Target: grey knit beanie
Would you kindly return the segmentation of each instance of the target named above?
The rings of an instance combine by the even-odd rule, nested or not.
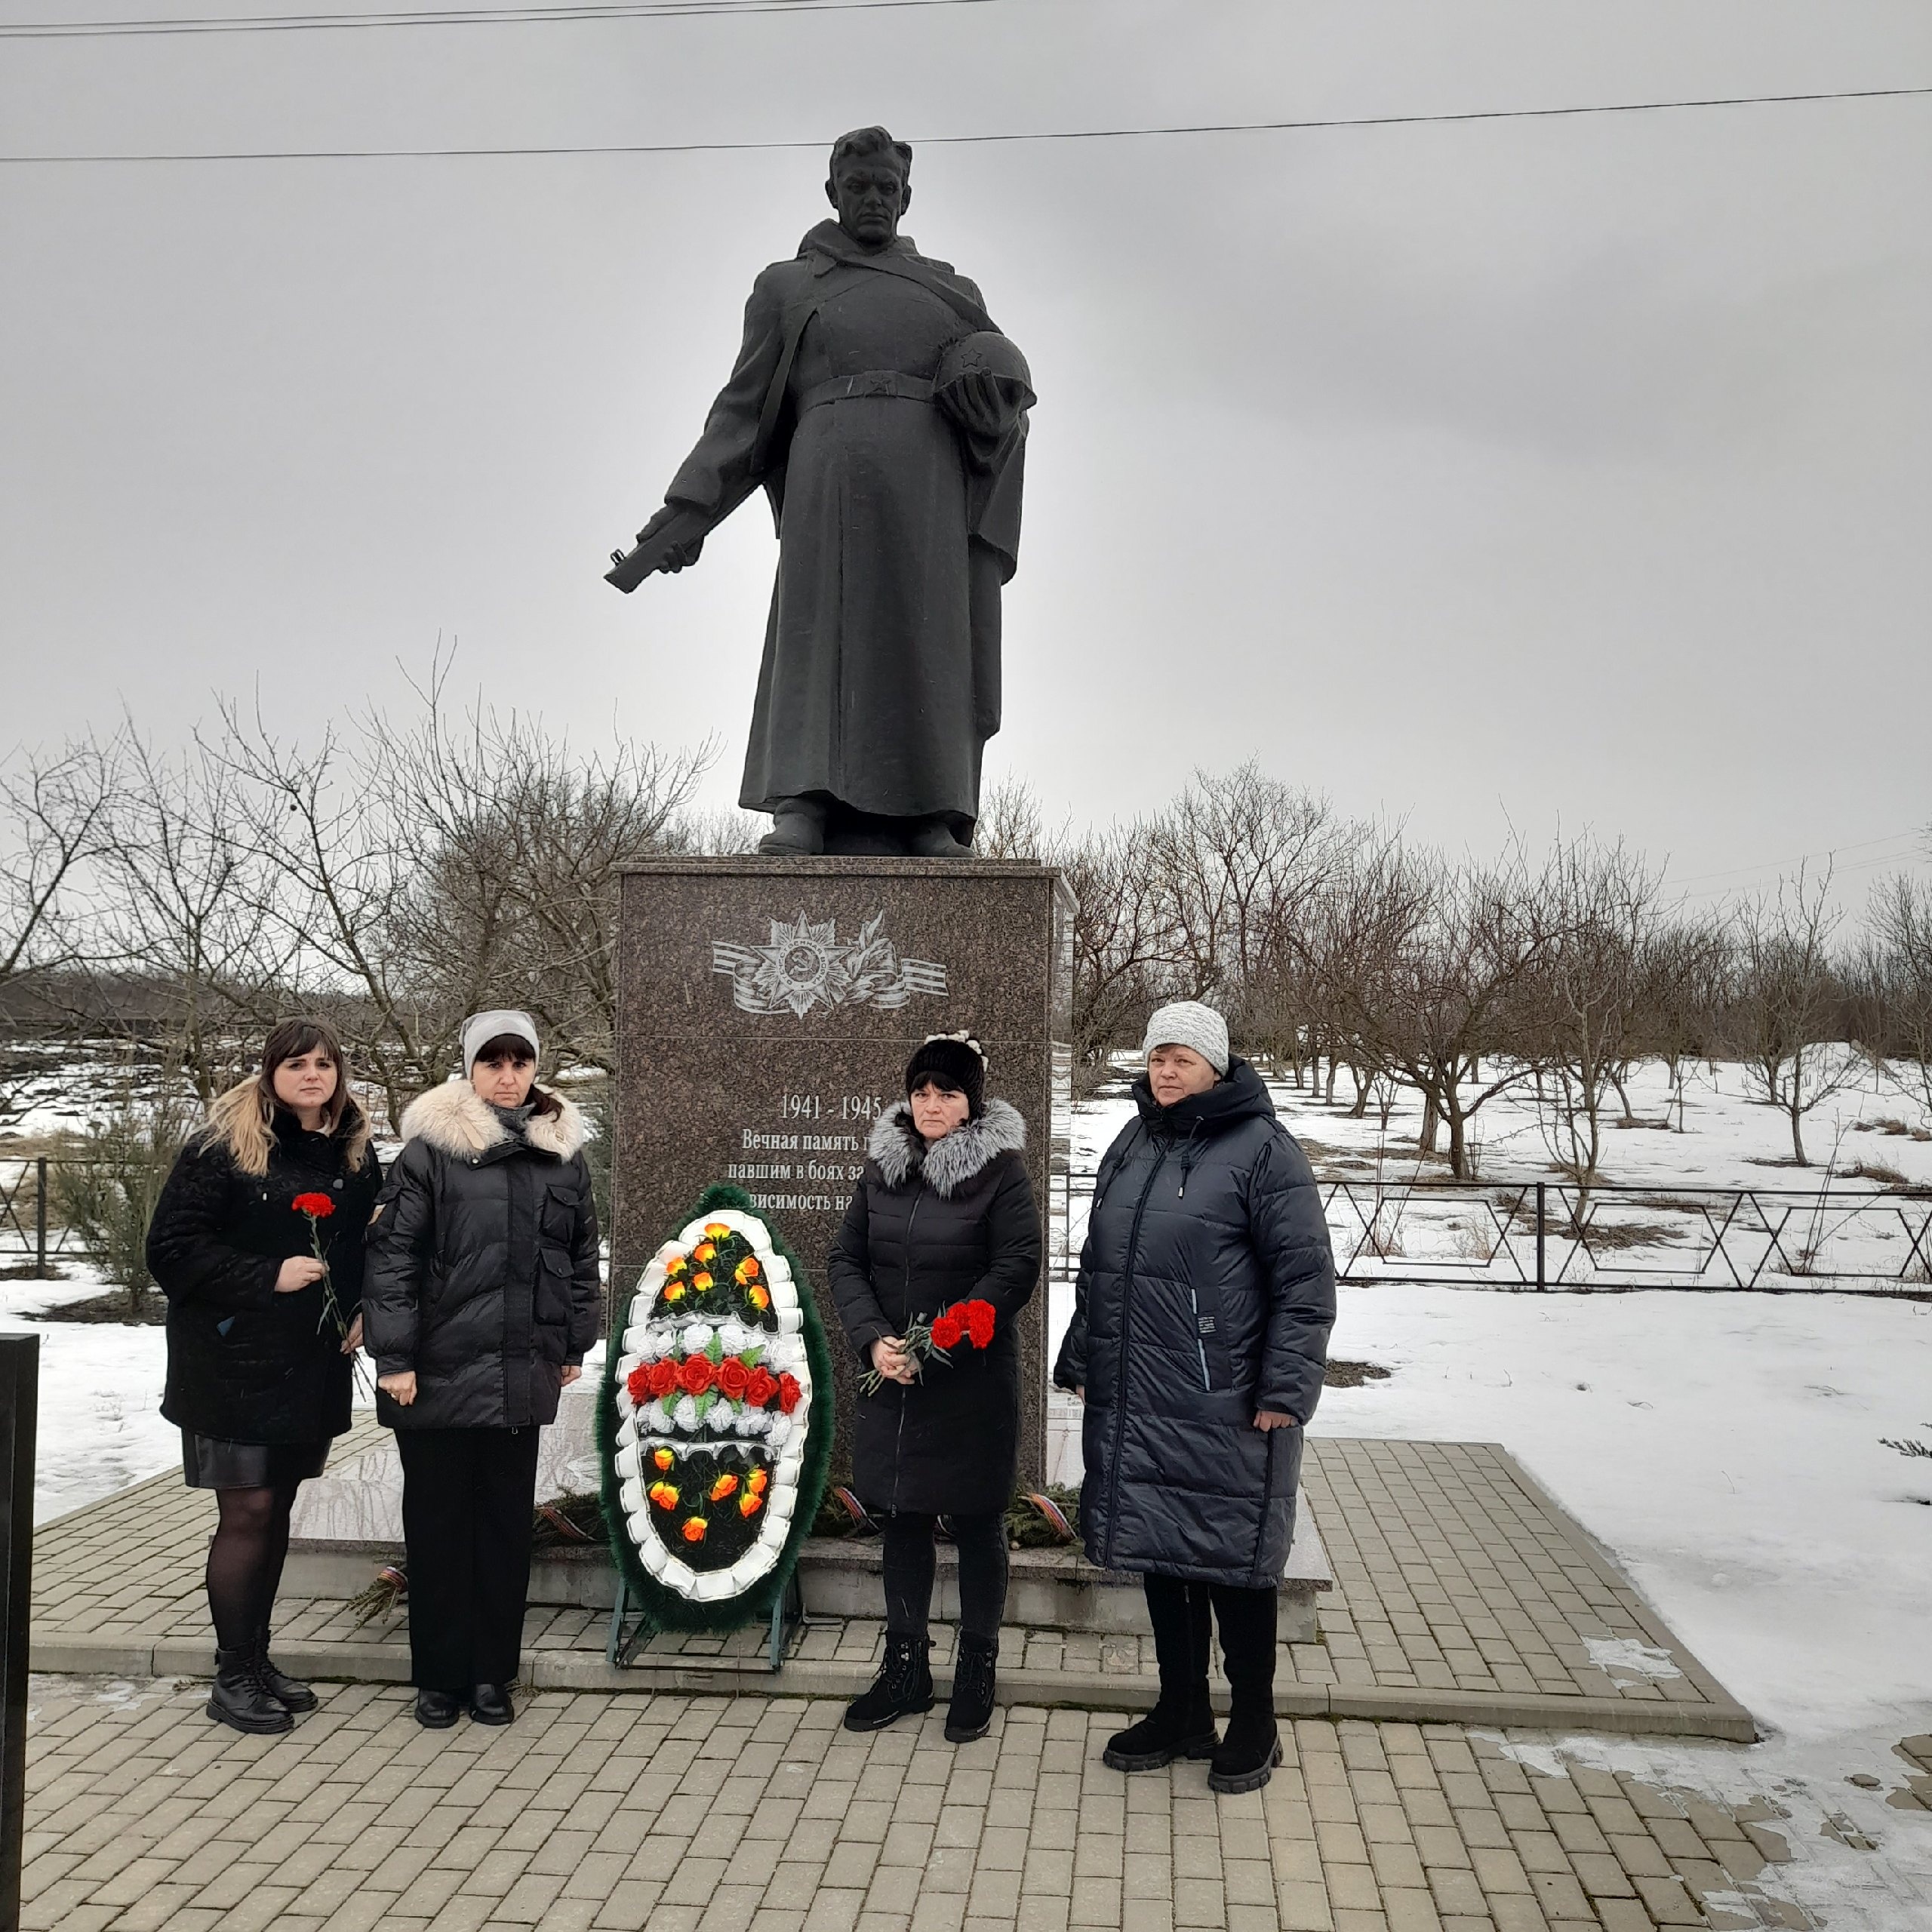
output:
[[[1221,1014],[1203,1003],[1182,1000],[1156,1009],[1149,1021],[1142,1050],[1143,1062],[1159,1046],[1174,1044],[1189,1048],[1208,1062],[1220,1077],[1226,1075],[1229,1063],[1229,1042],[1226,1021]]]
[[[464,1076],[470,1075],[479,1048],[499,1037],[510,1036],[528,1041],[533,1059],[539,1056],[540,1042],[535,1023],[529,1014],[519,1010],[490,1010],[476,1014],[466,1019],[461,1030],[460,1040]]]

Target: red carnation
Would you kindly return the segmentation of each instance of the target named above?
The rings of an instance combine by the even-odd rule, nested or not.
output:
[[[796,1407],[802,1396],[801,1387],[796,1377],[788,1372],[778,1377],[777,1392],[780,1405],[784,1414],[789,1415]]]
[[[701,1354],[692,1354],[685,1358],[677,1371],[677,1383],[685,1392],[694,1397],[703,1395],[710,1389],[713,1378],[713,1365],[708,1357]]]
[[[294,1211],[317,1220],[329,1218],[335,1211],[335,1203],[328,1194],[319,1192],[306,1192],[295,1196],[291,1204]]]
[[[632,1404],[641,1406],[648,1400],[650,1394],[651,1367],[641,1364],[631,1372],[626,1380],[626,1389]]]
[[[965,1321],[957,1311],[947,1311],[935,1318],[931,1326],[931,1338],[934,1348],[948,1351],[958,1346],[966,1333]]]
[[[992,1304],[983,1300],[974,1300],[964,1304],[964,1312],[968,1332],[975,1348],[983,1349],[989,1345],[995,1331],[995,1312]]]
[[[748,1378],[745,1398],[754,1407],[762,1408],[769,1404],[779,1392],[780,1384],[766,1368],[760,1365],[752,1371]]]
[[[716,1376],[717,1386],[721,1395],[734,1401],[742,1401],[747,1393],[751,1374],[740,1358],[731,1356],[722,1360],[718,1367]]]
[[[648,1392],[652,1397],[661,1399],[671,1395],[678,1386],[677,1366],[668,1358],[663,1358],[650,1364],[647,1373]]]

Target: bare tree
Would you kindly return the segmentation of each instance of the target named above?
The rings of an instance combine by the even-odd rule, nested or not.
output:
[[[51,754],[21,754],[16,768],[0,776],[0,992],[81,964],[90,955],[85,925],[75,902],[89,865],[112,840],[111,811],[117,791],[122,746],[84,738]]]
[[[1338,888],[1327,897],[1326,934],[1318,952],[1324,998],[1340,1032],[1420,1092],[1424,1107],[1421,1149],[1432,1152],[1438,1131],[1447,1130],[1451,1172],[1462,1178],[1469,1173],[1470,1125],[1482,1106],[1527,1077],[1528,1064],[1512,1057],[1523,1044],[1530,987],[1550,957],[1556,940],[1519,852],[1494,866],[1451,866],[1437,854],[1409,851],[1393,833],[1363,844]]]
[[[974,855],[977,857],[1033,863],[1047,863],[1046,856],[1054,841],[1049,837],[1038,792],[1026,780],[1008,777],[985,787],[980,802],[980,814],[975,829]]]
[[[1881,881],[1872,891],[1867,912],[1869,931],[1860,956],[1860,977],[1868,993],[1866,1043],[1890,1080],[1923,1107],[1932,1124],[1932,891],[1909,876],[1902,875]]]
[[[1586,835],[1554,851],[1538,882],[1539,921],[1549,942],[1541,967],[1528,983],[1524,1051],[1534,1068],[1540,1124],[1554,1159],[1586,1192],[1598,1178],[1603,1154],[1604,1112],[1611,1091],[1621,1094],[1627,1070],[1640,1053],[1649,985],[1647,975],[1659,901],[1660,874],[1620,842],[1605,847]]]
[[[1757,898],[1740,909],[1737,923],[1737,983],[1727,1017],[1731,1041],[1761,1087],[1765,1102],[1787,1115],[1796,1164],[1809,1166],[1802,1133],[1804,1115],[1857,1078],[1854,1057],[1832,1046],[1843,1038],[1844,986],[1832,956],[1832,943],[1843,916],[1830,903],[1831,872],[1781,881],[1774,896]]]

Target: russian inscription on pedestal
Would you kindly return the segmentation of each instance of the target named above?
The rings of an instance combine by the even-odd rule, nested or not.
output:
[[[989,1089],[1017,1107],[1028,1123],[1029,1175],[1048,1224],[1048,1269],[1065,1255],[1064,1229],[1051,1225],[1055,1204],[1064,1213],[1068,1057],[1066,1048],[1072,903],[1070,892],[1051,869],[992,862],[850,857],[775,861],[757,858],[654,860],[626,872],[622,900],[612,1281],[626,1293],[662,1235],[711,1181],[743,1186],[805,1262],[835,1346],[842,1441],[854,1370],[826,1294],[826,1260],[878,1112],[901,1097],[905,1062],[927,1035],[971,1026],[989,1054]],[[1023,1322],[1022,1477],[1043,1475],[1045,1281]]]

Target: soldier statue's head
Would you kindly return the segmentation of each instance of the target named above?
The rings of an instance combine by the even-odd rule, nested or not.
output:
[[[840,226],[852,240],[870,251],[886,248],[897,236],[898,222],[911,203],[911,146],[895,140],[884,128],[875,126],[851,131],[833,144],[826,192],[838,214]]]

